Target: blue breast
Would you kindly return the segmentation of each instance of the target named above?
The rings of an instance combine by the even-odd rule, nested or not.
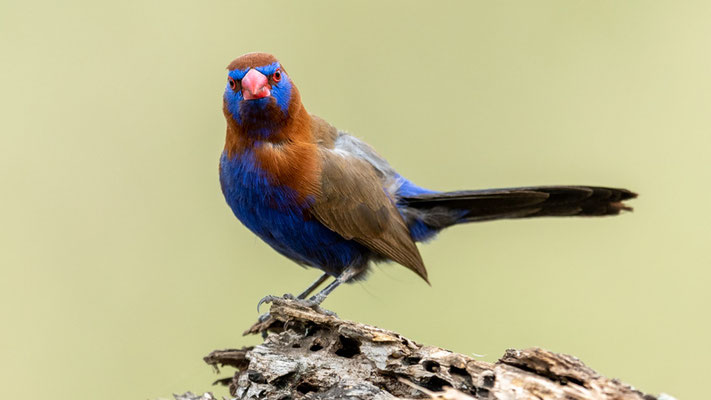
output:
[[[265,171],[258,166],[254,155],[250,150],[230,158],[223,152],[220,162],[220,180],[224,197],[237,218],[248,228],[277,251],[300,264],[318,268],[332,275],[338,275],[346,266],[366,264],[372,253],[365,247],[354,241],[346,239],[329,229],[311,216],[308,211],[310,200],[302,201],[294,190],[286,186],[273,185]]]

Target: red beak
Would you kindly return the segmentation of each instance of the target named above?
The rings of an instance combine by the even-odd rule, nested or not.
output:
[[[266,97],[270,95],[270,90],[267,77],[252,67],[247,73],[241,81],[242,90],[244,99],[247,100],[257,99]]]

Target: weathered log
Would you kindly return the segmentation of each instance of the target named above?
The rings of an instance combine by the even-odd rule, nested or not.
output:
[[[538,348],[506,351],[498,362],[490,363],[437,347],[421,345],[392,331],[340,319],[336,316],[317,311],[291,300],[275,299],[270,310],[271,320],[253,327],[252,332],[270,332],[261,345],[234,350],[214,351],[204,359],[215,368],[229,366],[238,369],[232,377],[217,381],[228,385],[231,395],[239,399],[295,400],[300,399],[361,399],[368,400],[437,398],[444,399],[621,399],[652,400],[658,397],[644,394],[628,385],[600,375],[572,356],[554,353]]]

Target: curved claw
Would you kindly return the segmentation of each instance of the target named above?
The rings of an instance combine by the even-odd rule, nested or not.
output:
[[[266,302],[267,303],[271,303],[276,297],[271,295],[267,295],[261,299],[260,300],[257,305],[257,311],[259,314],[261,305]]]
[[[266,296],[261,299],[260,300],[257,305],[257,310],[258,314],[260,312],[260,308],[263,303],[270,303],[277,299],[295,300],[297,298],[291,294],[286,293],[281,297],[280,297],[269,295]]]

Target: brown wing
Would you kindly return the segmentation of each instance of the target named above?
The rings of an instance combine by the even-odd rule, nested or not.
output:
[[[315,142],[320,146],[331,149],[334,148],[335,142],[338,136],[338,132],[336,128],[321,118],[315,115],[311,115],[311,132]]]
[[[386,194],[383,181],[379,178],[371,164],[359,158],[343,153],[322,149],[320,154],[323,161],[322,169],[321,192],[311,210],[312,214],[322,223],[345,238],[357,241],[375,252],[396,262],[412,270],[429,283],[426,270],[420,254],[403,219],[392,200]]]

